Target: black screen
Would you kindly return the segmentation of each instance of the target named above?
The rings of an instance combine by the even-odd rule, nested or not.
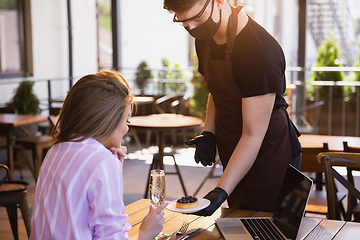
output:
[[[296,239],[300,224],[305,211],[306,206],[312,185],[312,180],[290,165],[288,166],[278,200],[277,208],[273,216],[274,222],[279,229],[284,233],[286,237],[292,239]]]

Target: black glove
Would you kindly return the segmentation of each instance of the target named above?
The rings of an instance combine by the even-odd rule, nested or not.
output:
[[[211,166],[214,162],[215,164],[216,148],[216,139],[214,134],[210,132],[206,131],[204,131],[199,135],[195,137],[195,138],[185,142],[186,145],[196,145],[195,158],[196,163],[202,162],[200,163],[204,166]]]
[[[211,216],[221,205],[228,197],[228,195],[226,191],[219,187],[216,187],[216,188],[209,192],[204,198],[208,199],[211,202],[209,206],[207,207],[206,208],[194,213],[193,214],[201,216]]]

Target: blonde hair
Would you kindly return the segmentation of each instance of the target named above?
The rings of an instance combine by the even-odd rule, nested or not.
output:
[[[129,85],[123,75],[118,72],[103,71],[95,74],[86,75],[76,82],[67,95],[60,113],[58,121],[52,132],[52,137],[56,143],[70,141],[82,141],[89,138],[99,139],[108,137],[113,132],[123,119],[131,107],[133,97],[130,93]]]

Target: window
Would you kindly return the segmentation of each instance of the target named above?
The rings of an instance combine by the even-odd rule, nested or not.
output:
[[[108,70],[112,69],[113,61],[112,31],[111,12],[111,0],[98,0],[98,64],[100,70]]]
[[[29,75],[32,75],[32,59],[31,36],[30,1],[22,0],[2,0],[0,3],[0,77],[5,77]]]

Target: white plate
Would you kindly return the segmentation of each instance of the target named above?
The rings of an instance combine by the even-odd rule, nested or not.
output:
[[[191,213],[196,212],[205,208],[210,205],[210,200],[202,198],[199,198],[198,201],[199,201],[199,205],[197,207],[189,209],[181,209],[176,207],[176,200],[171,201],[166,208],[171,211],[182,213]]]

